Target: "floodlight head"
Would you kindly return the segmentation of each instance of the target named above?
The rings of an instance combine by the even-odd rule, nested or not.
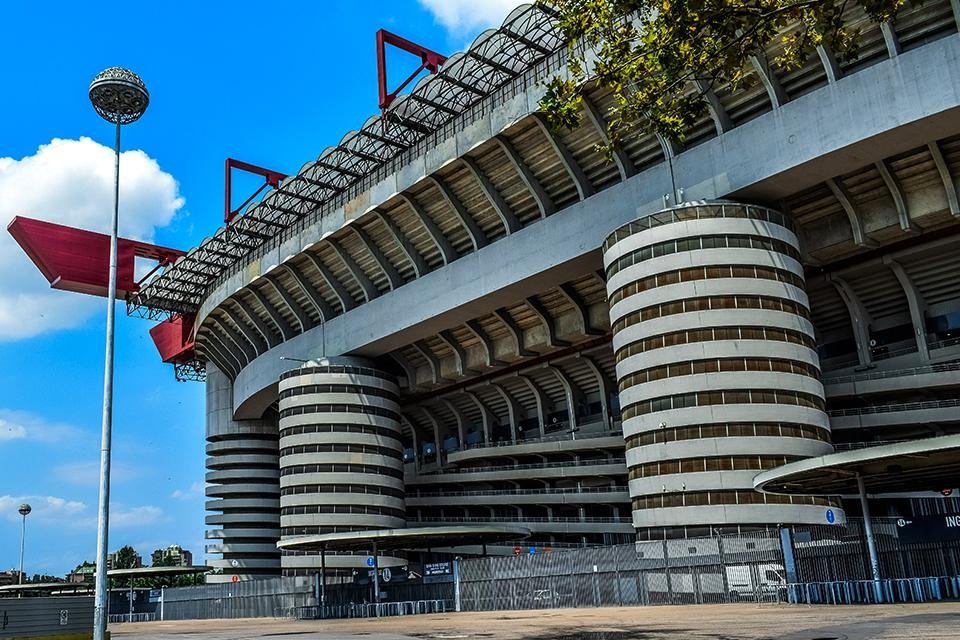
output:
[[[141,78],[131,71],[120,67],[111,67],[99,73],[93,80],[89,88],[89,97],[97,113],[109,122],[122,125],[131,123],[139,119],[145,111],[149,102],[149,94]]]
[[[27,515],[33,510],[29,504],[23,503],[25,504],[21,504],[18,510],[19,514],[25,517]]]

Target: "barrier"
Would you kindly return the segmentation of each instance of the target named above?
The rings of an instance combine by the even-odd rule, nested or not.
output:
[[[385,602],[377,604],[371,603],[348,604],[319,607],[315,606],[299,607],[291,611],[289,617],[302,620],[309,619],[332,619],[355,618],[390,617],[409,615],[438,614],[447,612],[449,610],[447,600],[420,600],[416,601]]]
[[[946,599],[954,599],[960,597],[960,576],[930,576],[926,577],[882,579],[878,581],[870,580],[849,580],[797,583],[787,584],[787,601],[792,604],[827,604],[831,605],[934,602]]]
[[[156,614],[152,612],[147,613],[134,613],[112,614],[108,615],[108,622],[112,624],[117,623],[134,623],[156,621]]]

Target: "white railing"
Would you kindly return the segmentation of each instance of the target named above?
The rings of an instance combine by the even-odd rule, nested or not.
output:
[[[873,371],[857,374],[823,379],[825,385],[860,381],[884,379],[932,373],[936,373],[960,370],[960,362],[949,363],[930,365],[908,368],[889,370]]]
[[[916,402],[892,405],[872,406],[828,411],[828,415],[832,417],[866,415],[919,410],[956,407],[960,407],[960,399],[949,399],[947,400]]]

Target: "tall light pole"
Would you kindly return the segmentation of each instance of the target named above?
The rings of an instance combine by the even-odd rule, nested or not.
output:
[[[20,548],[19,579],[19,584],[23,585],[24,567],[25,530],[26,516],[31,513],[32,509],[30,505],[26,503],[20,505],[18,512],[22,517],[21,543]]]
[[[104,375],[97,543],[97,554],[95,584],[94,640],[104,640],[106,632],[108,587],[107,580],[107,559],[113,398],[114,333],[117,269],[120,136],[121,126],[138,120],[143,114],[149,102],[149,94],[142,80],[134,73],[124,68],[112,67],[101,72],[93,80],[89,88],[89,97],[97,113],[106,120],[115,124],[115,162],[114,205],[111,229]]]

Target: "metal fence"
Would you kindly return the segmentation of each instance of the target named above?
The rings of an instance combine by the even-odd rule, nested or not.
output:
[[[822,582],[872,580],[862,519],[850,519],[845,526],[794,527],[794,547],[800,582]],[[919,543],[902,543],[897,530],[897,518],[873,518],[872,522],[881,575],[885,579],[904,579],[943,576],[960,576],[960,540]]]
[[[776,532],[751,535],[640,542],[632,544],[565,551],[524,553],[515,557],[495,557],[465,560],[460,565],[462,609],[472,611],[569,607],[728,602],[732,600],[776,600],[785,595],[782,552]]]
[[[461,609],[471,611],[752,601],[841,604],[852,603],[930,601],[960,597],[960,541],[903,543],[898,534],[895,518],[877,518],[873,524],[882,580],[876,583],[872,578],[862,520],[851,519],[843,526],[798,526],[790,528],[796,576],[788,575],[780,530],[675,540],[642,541],[623,545],[567,549],[521,546],[519,555],[463,559],[459,568]],[[164,589],[162,619],[269,617],[366,617],[376,614],[370,585],[347,583],[326,586],[326,607],[319,609],[312,577],[262,579],[247,582]],[[428,584],[418,580],[385,586],[386,602],[381,604],[381,615],[403,615],[454,609],[454,583]]]
[[[163,590],[162,620],[267,617],[286,617],[289,611],[316,605],[312,578],[307,577],[283,578],[272,578],[231,583],[172,588]]]

